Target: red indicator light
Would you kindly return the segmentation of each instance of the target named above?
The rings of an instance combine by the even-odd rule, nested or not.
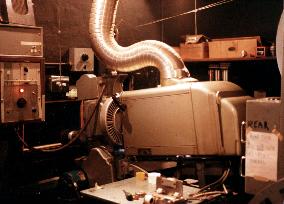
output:
[[[24,89],[22,88],[20,88],[20,93],[23,93],[24,91]]]

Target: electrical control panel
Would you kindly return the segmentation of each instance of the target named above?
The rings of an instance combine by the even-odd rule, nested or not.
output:
[[[25,59],[16,59],[12,60],[8,57],[3,60],[0,56],[0,76],[1,89],[0,93],[1,99],[1,104],[0,108],[1,112],[1,118],[0,122],[2,123],[19,122],[37,120],[44,120],[44,98],[42,86],[42,77],[41,68],[43,65],[42,59],[29,60]]]
[[[27,26],[18,25],[4,24],[0,24],[0,55],[9,56],[15,56],[19,57],[26,56],[30,56],[43,57],[43,27]]]
[[[39,120],[44,120],[44,73],[43,42],[43,27],[28,26],[11,24],[4,24],[0,26],[0,83],[1,87],[0,92],[0,97],[1,101],[0,106],[1,113],[0,118],[0,123],[6,123]]]

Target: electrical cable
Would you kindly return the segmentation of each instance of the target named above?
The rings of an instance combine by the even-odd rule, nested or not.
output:
[[[128,21],[127,23],[125,20],[125,19],[120,17],[120,18],[119,22],[118,19],[115,26],[116,27],[118,32],[119,32],[119,27],[123,27],[123,29],[128,28],[130,36],[130,40],[128,39],[129,43],[131,39],[132,42],[136,42],[138,41],[137,36],[134,32],[135,28],[132,27],[134,26],[130,26]],[[127,13],[127,8],[125,8],[125,6],[124,1],[120,1],[119,6],[122,12],[123,13]],[[117,41],[119,41],[119,38],[116,38]]]
[[[196,192],[192,194],[189,194],[188,199],[191,200],[197,200],[195,199],[202,200],[206,200],[214,198],[218,196],[228,194],[228,192],[224,184],[223,184],[227,178],[230,172],[230,168],[228,168],[228,169],[224,171],[222,175],[218,180],[203,187]],[[216,184],[222,185],[223,189],[223,191],[213,191],[211,190],[213,186],[218,185]]]
[[[227,178],[229,174],[230,170],[228,167],[228,169],[224,171],[222,175],[218,180],[203,187],[196,192],[199,193],[205,191],[215,185],[219,184],[223,184]]]
[[[131,164],[130,162],[129,166],[131,166],[143,172],[148,175],[148,171],[147,171],[144,169],[134,164]]]
[[[228,169],[224,171],[221,177],[216,181],[201,188],[197,193],[201,192],[217,184],[223,184],[228,177],[230,172],[231,162],[232,161],[229,161],[229,165]]]
[[[223,191],[208,191],[210,192],[206,192],[192,195],[193,198],[196,198],[204,196],[212,195],[219,194],[217,195],[221,194],[225,194],[225,192]]]
[[[161,41],[164,42],[164,24],[162,21],[161,28]],[[161,17],[164,18],[164,2],[165,1],[161,0]]]
[[[57,18],[58,30],[57,32],[58,36],[58,40],[59,56],[59,77],[60,83],[61,83],[62,73],[62,53],[61,38],[61,12],[60,7],[61,6],[57,5]],[[59,4],[58,0],[57,3],[58,4]],[[63,87],[61,86],[60,86],[61,88]],[[59,84],[61,85],[63,84],[61,84]]]
[[[195,12],[194,15],[194,24],[195,30],[194,28],[195,32],[195,34],[196,36],[198,32],[197,27],[197,12]],[[195,0],[194,5],[195,11],[197,8],[197,0]]]
[[[215,199],[215,198],[220,196],[222,195],[226,195],[226,193],[222,191],[210,191],[212,192],[207,192],[200,194],[196,195],[198,196],[193,196],[188,199],[188,201],[197,200],[201,202],[202,203],[204,202],[202,201],[207,201]]]
[[[43,152],[50,153],[59,151],[64,149],[68,147],[76,141],[81,135],[85,129],[86,129],[90,122],[93,116],[97,110],[102,99],[104,91],[105,91],[106,86],[104,84],[104,86],[101,93],[100,92],[99,98],[97,102],[93,111],[87,121],[77,134],[76,136],[72,138],[69,142],[57,148],[53,149],[37,149],[33,147],[30,147],[19,134],[17,130],[17,135],[21,142],[30,150],[41,152]]]
[[[185,15],[192,13],[197,13],[199,11],[211,8],[224,4],[229,3],[234,1],[236,0],[221,0],[221,1],[204,6],[197,9],[196,9],[179,14],[172,16],[164,18],[157,20],[142,24],[136,26],[137,28],[139,27],[143,27],[149,25],[150,25],[168,20]]]

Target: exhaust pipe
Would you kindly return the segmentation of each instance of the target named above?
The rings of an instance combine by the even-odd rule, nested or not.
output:
[[[93,0],[92,5],[89,24],[89,30],[92,48],[99,59],[106,64],[108,68],[120,72],[130,72],[150,66],[156,67],[160,72],[160,84],[163,86],[179,83],[181,81],[192,81],[192,78],[189,78],[189,73],[178,53],[171,47],[163,42],[152,40],[148,40],[139,42],[127,47],[120,46],[115,39],[115,32],[114,34],[116,16],[119,0]]]

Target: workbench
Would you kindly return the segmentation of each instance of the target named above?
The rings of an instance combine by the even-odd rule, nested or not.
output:
[[[134,177],[127,179],[107,184],[103,185],[99,187],[95,187],[84,190],[81,191],[81,196],[86,197],[94,199],[94,201],[100,201],[112,203],[129,204],[143,204],[144,199],[142,197],[138,200],[128,201],[123,190],[133,194],[139,192],[151,193],[155,191],[155,185],[151,184],[148,183],[147,180],[143,181],[139,180]],[[184,197],[192,193],[198,192],[198,188],[191,187],[183,185],[183,191]],[[190,203],[193,204],[201,203],[201,201],[197,200],[191,200]]]

